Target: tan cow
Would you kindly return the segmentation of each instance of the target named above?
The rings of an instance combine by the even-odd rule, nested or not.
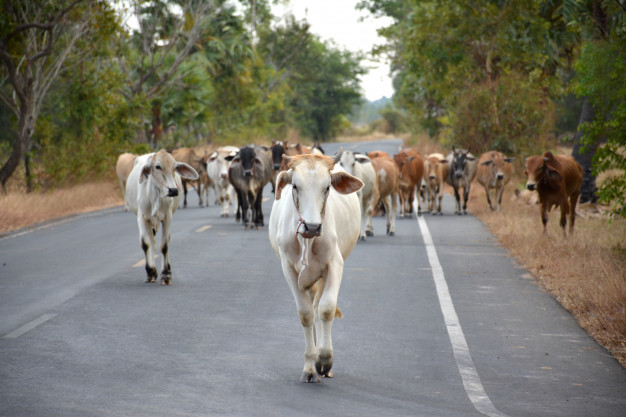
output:
[[[408,148],[401,151],[393,157],[393,158],[399,169],[398,193],[400,200],[400,207],[401,217],[411,217],[413,210],[413,202],[415,198],[416,188],[418,193],[421,186],[424,170],[424,160],[416,150]],[[417,203],[417,214],[421,215],[421,206],[418,194]]]
[[[122,153],[118,158],[116,165],[116,172],[120,182],[125,202],[124,207],[125,211],[129,211],[129,208],[125,198],[126,196],[126,185],[127,179],[129,175],[133,168],[135,160],[137,155],[129,153]]]
[[[184,195],[183,202],[183,207],[187,208],[187,190],[188,184],[193,184],[198,194],[200,207],[204,207],[203,194],[202,189],[203,185],[202,176],[206,174],[206,165],[202,155],[198,153],[195,149],[189,148],[180,148],[172,151],[171,154],[177,162],[181,162],[193,167],[199,176],[199,180],[190,180],[183,178],[182,182]],[[207,175],[205,182],[208,177]]]
[[[512,167],[511,163],[515,159],[506,157],[501,152],[495,151],[484,152],[479,159],[477,170],[477,180],[485,189],[487,200],[491,210],[501,211],[501,202],[504,189],[510,180],[512,175]],[[492,205],[490,194],[491,189],[495,189],[494,197],[496,203]]]
[[[447,159],[441,153],[433,153],[428,155],[424,161],[424,176],[426,184],[426,193],[428,204],[428,209],[431,214],[437,214],[442,215],[442,208],[441,204],[443,196],[444,179],[447,177],[449,168]]]
[[[380,200],[385,208],[387,221],[386,225],[387,231],[387,235],[394,236],[396,229],[397,203],[397,194],[399,170],[393,159],[385,151],[372,151],[367,154],[370,158],[375,171],[376,172],[378,197],[375,197],[372,201],[372,210],[376,211],[376,206]],[[366,235],[370,237],[374,235],[372,220],[369,218],[367,226]]]

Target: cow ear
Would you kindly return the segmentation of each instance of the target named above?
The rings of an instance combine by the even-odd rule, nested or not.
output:
[[[354,155],[357,162],[362,164],[365,163],[371,162],[370,158],[368,156],[360,154],[356,154],[356,152]]]
[[[481,165],[486,166],[491,165],[493,161],[491,160],[487,160],[489,161],[482,162]]]
[[[142,169],[139,179],[139,183],[141,184],[146,180],[147,180],[150,175],[152,171],[152,160],[150,159],[144,166]]]
[[[291,184],[293,171],[289,170],[290,171],[283,171],[279,173],[276,180],[275,197],[276,200],[280,200],[281,196],[282,190],[287,184]]]
[[[209,160],[211,161],[215,161],[213,160],[217,159],[217,155],[218,156],[217,152],[214,152],[210,155]]]
[[[439,162],[441,163],[445,163],[443,164],[450,162],[446,159],[440,159]]]
[[[508,163],[512,163],[515,159],[514,157],[507,157],[509,158],[505,158],[504,161]]]
[[[177,161],[175,170],[177,171],[182,178],[193,180],[198,180],[199,176],[195,169],[188,165],[188,164],[180,162],[178,162]]]
[[[364,186],[363,182],[359,179],[345,172],[341,172],[331,173],[331,184],[335,190],[342,194],[349,194],[355,192],[359,190]]]
[[[476,159],[475,157],[469,154],[467,154],[466,157],[467,160],[471,161],[475,161]]]
[[[548,168],[547,169],[548,177],[554,180],[559,181],[561,180],[561,176],[558,172],[558,171]]]
[[[415,159],[417,157],[414,156],[412,156],[408,158],[407,161],[409,162]]]

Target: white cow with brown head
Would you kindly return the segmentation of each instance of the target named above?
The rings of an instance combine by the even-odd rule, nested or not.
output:
[[[288,162],[288,170],[280,173],[277,178],[275,199],[270,217],[269,236],[271,244],[281,261],[282,269],[294,297],[305,336],[305,360],[300,382],[320,382],[320,376],[332,376],[333,352],[331,333],[331,326],[337,311],[337,298],[342,278],[344,261],[351,253],[359,238],[361,212],[356,192],[363,187],[363,182],[334,164],[339,161],[341,152],[333,158],[321,155],[311,155],[283,156]]]
[[[141,246],[145,255],[147,278],[146,282],[156,282],[157,272],[154,260],[154,249],[156,245],[156,234],[162,224],[161,250],[163,257],[161,280],[162,285],[170,285],[172,275],[168,252],[170,237],[170,227],[173,215],[178,207],[181,199],[182,177],[191,180],[197,180],[200,175],[190,166],[181,162],[176,162],[172,155],[163,150],[161,151],[137,157],[133,168],[128,178],[126,186],[126,201],[129,207],[137,216]]]

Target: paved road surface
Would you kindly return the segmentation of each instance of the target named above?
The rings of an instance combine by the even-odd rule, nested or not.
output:
[[[222,219],[216,206],[199,209],[191,196],[190,208],[175,213],[170,251],[174,276],[172,287],[146,284],[135,216],[116,209],[0,239],[0,415],[5,416],[410,416],[626,416],[626,374],[623,368],[581,330],[574,320],[499,246],[485,227],[473,216],[454,217],[452,197],[444,197],[444,215],[398,220],[397,237],[386,237],[384,218],[375,218],[375,237],[359,244],[347,262],[338,302],[346,318],[334,321],[335,377],[318,384],[298,383],[303,360],[304,341],[295,305],[267,236],[267,230],[247,231],[232,218]],[[396,153],[400,141],[342,145],[353,150],[385,149]],[[264,209],[268,220],[273,196],[267,188]],[[328,144],[326,152],[335,152],[337,144]]]

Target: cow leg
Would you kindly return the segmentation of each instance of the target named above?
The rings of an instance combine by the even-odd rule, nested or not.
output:
[[[461,209],[460,198],[461,198],[458,190],[456,186],[453,186],[456,203],[455,210],[455,214],[457,215],[461,215]]]
[[[183,208],[187,208],[187,194],[188,190],[187,187],[187,183],[184,179],[182,182],[182,183],[184,195],[183,206]]]
[[[169,260],[169,256],[170,228],[172,219],[168,214],[162,222],[161,248],[161,252],[163,257],[163,264],[161,274],[161,285],[171,285],[171,277],[172,279],[171,266]]]
[[[360,240],[365,241],[366,239],[366,228],[368,223],[371,223],[372,219],[371,201],[366,201],[361,194],[360,202],[361,204],[361,219],[360,236]]]
[[[576,191],[570,195],[570,224],[569,229],[570,235],[573,234],[574,230],[574,226],[576,215],[576,207],[580,192],[578,190]]]
[[[567,196],[563,196],[562,198],[561,196],[561,201],[560,206],[561,210],[560,225],[563,231],[563,234],[566,235],[566,231],[567,215],[569,211],[569,207],[570,208],[568,203]]]
[[[254,207],[255,216],[255,220],[254,222],[256,230],[257,228],[258,230],[259,226],[264,226],[264,218],[262,210],[263,191],[262,187],[258,192],[256,196]]]
[[[203,207],[204,205],[202,191],[202,183],[200,179],[199,179],[196,184],[196,189],[198,194],[199,200],[199,207]]]
[[[500,185],[499,188],[497,185],[496,190],[496,210],[499,212],[501,212],[501,205],[504,188],[504,185]]]
[[[488,185],[484,185],[485,192],[486,196],[489,206],[490,210],[494,210],[490,196],[490,191]],[[496,200],[497,198],[497,190],[496,192]]]
[[[318,375],[332,377],[331,371],[333,363],[333,351],[331,331],[332,325],[337,309],[337,300],[343,272],[343,261],[339,253],[337,254],[334,261],[329,264],[326,277],[321,284],[321,297],[319,297],[319,303],[315,307],[315,317],[318,330],[317,356],[315,364]]]
[[[141,215],[138,216],[138,220],[140,235],[140,242],[145,258],[145,267],[147,275],[146,283],[151,283],[156,282],[157,275],[157,270],[154,261],[154,248],[156,245],[155,232],[150,222],[143,219]]]
[[[541,208],[541,217],[543,226],[543,230],[544,236],[547,232],[548,212],[548,211],[546,203],[542,203]]]
[[[387,221],[387,234],[390,236],[395,236],[396,226],[395,228],[396,223],[397,209],[397,198],[396,193],[393,193],[383,200],[383,204],[385,208]],[[391,200],[391,202],[388,201]]]
[[[315,383],[319,383],[321,380],[320,376],[316,370],[315,363],[318,355],[316,346],[314,324],[315,326],[315,316],[312,302],[307,290],[300,289],[298,283],[298,275],[291,265],[286,261],[286,257],[281,257],[281,263],[284,275],[287,281],[295,300],[299,316],[303,329],[305,341],[304,364],[303,370],[300,378],[300,382]]]
[[[470,188],[469,183],[465,188],[464,186],[463,205],[463,214],[466,215],[467,213],[467,205],[469,197]]]
[[[243,194],[237,187],[235,190],[237,197],[237,203],[236,218],[236,222],[240,222],[241,220],[242,214]]]
[[[443,188],[443,184],[442,187],[438,188],[436,193],[437,197],[437,213],[440,215],[442,215],[442,208]]]

